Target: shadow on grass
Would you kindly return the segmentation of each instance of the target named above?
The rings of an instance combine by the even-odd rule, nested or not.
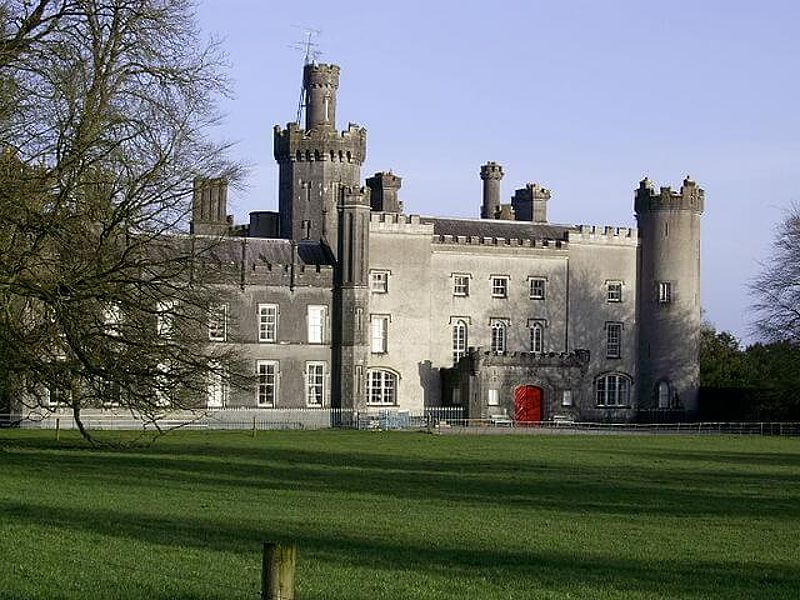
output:
[[[252,528],[194,518],[168,519],[121,511],[44,506],[27,503],[0,501],[0,512],[18,523],[44,524],[67,531],[80,532],[131,539],[156,545],[169,545],[252,555],[255,561],[261,540],[267,539],[297,544],[303,558],[325,563],[404,572],[409,577],[434,574],[444,578],[473,579],[503,588],[523,589],[574,590],[576,586],[599,590],[633,591],[645,594],[684,598],[690,591],[692,596],[708,598],[789,598],[800,589],[800,574],[788,566],[784,569],[756,561],[745,564],[710,561],[669,560],[647,561],[583,555],[579,549],[570,553],[536,551],[506,551],[496,548],[465,549],[444,544],[436,548],[424,545],[363,538],[356,535],[317,535],[298,525],[296,530],[287,530],[285,524]]]

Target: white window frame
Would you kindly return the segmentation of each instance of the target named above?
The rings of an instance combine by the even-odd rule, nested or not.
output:
[[[658,303],[661,304],[668,304],[672,303],[673,295],[673,286],[671,281],[659,281],[657,285]]]
[[[546,278],[542,277],[529,277],[529,299],[536,300],[544,300],[546,297]]]
[[[371,293],[380,294],[384,294],[388,293],[388,282],[390,271],[386,270],[370,270],[369,275],[369,287]]]
[[[308,305],[307,310],[307,338],[309,344],[325,344],[327,333],[327,305]]]
[[[666,409],[670,408],[671,402],[671,386],[669,382],[665,380],[660,380],[656,387],[657,403],[657,408],[662,409]]]
[[[227,339],[228,303],[213,304],[209,307],[208,324],[208,337],[209,341],[225,342]]]
[[[530,352],[535,353],[544,353],[544,324],[540,321],[533,321],[530,325]]]
[[[606,373],[596,378],[595,383],[595,395],[596,405],[600,407],[626,407],[630,405],[630,395],[632,384],[631,378],[624,374],[620,373]]]
[[[606,282],[606,303],[621,303],[623,300],[623,282],[619,280],[610,280]]]
[[[490,277],[491,289],[491,298],[508,298],[508,294],[509,276],[505,275],[493,275]]]
[[[455,297],[468,297],[470,292],[470,283],[471,275],[460,273],[452,273],[453,285],[452,295]]]
[[[222,372],[222,365],[217,361],[211,360],[209,365],[206,408],[223,408],[227,405],[228,387]]]
[[[502,319],[492,319],[490,323],[490,348],[492,354],[502,354],[507,352],[508,342],[508,322]]]
[[[263,303],[257,304],[258,343],[275,343],[277,340],[277,336],[279,316],[279,307],[277,304]]]
[[[305,394],[306,406],[313,408],[323,407],[325,403],[327,368],[326,363],[321,361],[311,361],[306,363],[305,370]]]
[[[370,316],[370,349],[372,354],[386,354],[388,351],[388,327],[390,319],[388,315],[376,315],[374,314]]]
[[[622,353],[623,323],[619,322],[606,322],[606,358],[618,359],[622,357]]]
[[[278,403],[280,368],[279,361],[275,360],[258,360],[256,363],[256,375],[257,379],[256,390],[256,406],[264,408],[274,408]],[[271,390],[271,402],[269,399]]]
[[[463,319],[458,319],[454,321],[452,328],[452,349],[453,363],[455,364],[466,354],[468,346],[468,327],[467,322]]]
[[[566,389],[562,391],[562,400],[561,405],[565,407],[569,407],[573,406],[573,395],[571,389]]]
[[[487,406],[500,406],[499,397],[499,391],[496,389],[488,389],[487,396]]]
[[[166,339],[170,339],[174,332],[174,310],[176,305],[176,301],[171,299],[161,300],[156,303],[156,329],[157,335]]]
[[[112,337],[119,337],[121,334],[120,327],[123,319],[122,314],[122,310],[119,304],[115,302],[110,302],[105,307],[103,311],[103,322],[105,333]],[[27,306],[25,310],[29,310]]]
[[[367,371],[367,404],[371,406],[397,406],[398,402],[397,394],[399,378],[396,372],[386,369],[375,368]]]

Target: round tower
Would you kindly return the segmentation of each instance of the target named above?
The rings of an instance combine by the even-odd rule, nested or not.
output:
[[[639,409],[675,409],[690,412],[696,412],[699,381],[700,286],[700,217],[704,209],[704,192],[687,176],[679,192],[674,192],[668,187],[661,187],[657,193],[649,179],[643,179],[636,192],[635,207],[641,243],[639,250],[638,314],[639,330],[639,364],[638,387]]]
[[[310,63],[304,66],[303,75],[303,85],[306,96],[306,131],[318,126],[326,126],[335,127],[336,94],[339,84],[339,76],[340,70],[338,66],[334,65]]]
[[[483,182],[483,200],[481,210],[481,218],[486,219],[495,219],[500,208],[500,183],[504,175],[502,166],[493,161],[491,161],[481,166],[480,172],[480,176]]]

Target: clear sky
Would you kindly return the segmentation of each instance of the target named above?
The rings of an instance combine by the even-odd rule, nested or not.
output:
[[[218,136],[238,141],[234,155],[252,166],[247,188],[233,194],[231,210],[242,223],[250,210],[277,209],[277,168],[272,157],[272,126],[294,120],[300,93],[302,55],[288,46],[303,38],[303,27],[319,28],[320,60],[342,66],[337,112],[340,129],[352,120],[368,129],[368,157],[361,176],[390,169],[404,178],[400,195],[407,213],[477,217],[481,198],[480,165],[490,159],[504,165],[503,198],[530,181],[552,189],[548,218],[557,223],[634,226],[633,191],[643,176],[676,189],[688,173],[707,191],[702,229],[702,302],[708,318],[717,326],[750,341],[747,284],[767,258],[775,226],[791,202],[800,202],[800,2],[715,0],[648,2],[641,0],[570,1],[339,0],[335,1],[200,0],[198,15],[204,32],[221,37],[231,65],[233,98],[222,103],[227,117]]]

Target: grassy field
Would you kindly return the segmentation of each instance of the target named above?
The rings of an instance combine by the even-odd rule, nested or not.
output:
[[[144,450],[90,450],[69,433],[56,443],[52,432],[0,431],[0,598],[40,598],[257,599],[261,541],[272,540],[298,544],[299,599],[564,599],[739,598],[798,599],[800,590],[800,440],[747,437],[522,436],[454,437],[414,433],[322,432],[260,432],[254,440],[243,432],[175,433]]]

